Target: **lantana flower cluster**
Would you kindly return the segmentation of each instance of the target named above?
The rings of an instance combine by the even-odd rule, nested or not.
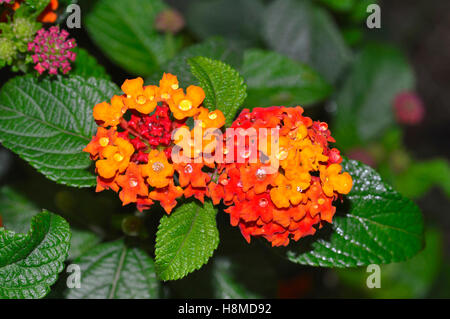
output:
[[[349,193],[352,186],[352,177],[346,172],[342,172],[340,152],[334,148],[329,148],[328,142],[334,142],[326,123],[318,121],[314,122],[308,117],[302,116],[304,110],[300,107],[272,107],[268,108],[256,108],[251,112],[245,109],[230,127],[247,133],[252,129],[256,132],[266,129],[268,134],[261,134],[238,141],[239,132],[225,138],[233,147],[234,159],[218,167],[220,175],[217,182],[209,185],[212,200],[217,205],[221,200],[230,207],[225,210],[230,216],[231,225],[239,227],[243,235],[249,243],[252,236],[262,236],[275,246],[286,246],[292,238],[295,242],[305,236],[314,234],[316,230],[315,224],[320,228],[324,222],[331,223],[336,210],[332,203],[341,195]]]
[[[64,74],[68,73],[71,69],[71,63],[76,59],[76,53],[72,51],[76,46],[75,40],[72,38],[68,38],[69,34],[66,30],[60,30],[58,26],[51,26],[48,31],[43,28],[38,31],[33,41],[28,43],[28,51],[33,52],[32,60],[35,65],[34,69],[38,71],[40,75],[47,70],[50,75],[56,75],[59,71]]]
[[[219,109],[211,111],[201,105],[206,95],[201,87],[191,85],[185,90],[179,87],[178,79],[175,75],[165,73],[158,86],[152,85],[145,86],[142,78],[127,80],[122,85],[123,95],[112,97],[110,103],[102,102],[94,106],[93,115],[99,125],[97,133],[84,150],[96,161],[97,191],[108,189],[118,192],[123,205],[135,203],[140,211],[150,208],[157,200],[169,215],[181,197],[194,197],[203,202],[208,196],[215,205],[224,204],[232,226],[238,226],[245,239],[250,242],[252,236],[264,237],[274,246],[286,246],[292,240],[296,241],[305,236],[313,234],[327,222],[331,223],[336,210],[332,203],[352,189],[352,177],[341,169],[342,158],[338,149],[329,147],[329,142],[335,142],[326,123],[312,120],[304,116],[302,107],[277,107],[245,109],[224,133],[225,117]]]
[[[90,153],[91,159],[96,160],[97,184],[97,191],[108,189],[118,192],[123,204],[136,203],[138,210],[149,209],[157,200],[169,215],[177,203],[177,199],[183,196],[188,197],[193,196],[203,202],[208,193],[208,184],[211,180],[211,168],[198,161],[190,161],[202,150],[194,151],[187,161],[174,163],[171,156],[174,145],[172,137],[179,128],[191,132],[187,123],[190,118],[195,121],[204,119],[203,124],[214,118],[214,126],[218,128],[224,125],[225,119],[222,112],[218,110],[212,112],[201,106],[206,94],[201,87],[190,85],[186,90],[180,89],[177,77],[171,74],[164,74],[158,86],[152,85],[145,86],[142,78],[127,80],[122,85],[123,95],[112,97],[110,103],[104,102],[94,105],[93,116],[99,125],[97,133],[84,150]],[[197,129],[206,130],[205,126]]]

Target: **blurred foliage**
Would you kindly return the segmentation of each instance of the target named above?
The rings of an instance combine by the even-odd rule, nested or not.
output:
[[[345,269],[337,271],[340,280],[345,284],[364,294],[365,297],[378,298],[423,298],[428,295],[440,272],[443,256],[442,232],[433,227],[431,227],[426,230],[425,236],[426,240],[426,246],[423,251],[408,261],[401,263],[397,263],[381,266],[381,288],[368,288],[366,284],[367,277],[370,275],[364,267],[356,269]]]

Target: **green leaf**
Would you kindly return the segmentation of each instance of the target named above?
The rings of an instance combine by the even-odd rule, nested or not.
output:
[[[165,36],[161,35],[155,30],[154,25],[156,16],[167,7],[161,0],[137,0],[121,1],[99,0],[93,9],[86,17],[86,27],[88,32],[92,39],[103,52],[115,63],[131,73],[142,75],[148,75],[160,65],[173,56],[180,43],[170,35]]]
[[[202,39],[217,35],[249,45],[256,44],[259,39],[262,22],[262,13],[264,10],[264,6],[260,0],[202,0],[193,2],[188,9],[186,18],[189,29],[197,36]]]
[[[366,296],[374,298],[426,298],[432,287],[438,277],[442,262],[443,248],[442,235],[437,229],[431,228],[426,230],[425,235],[426,245],[424,250],[414,257],[406,262],[383,265],[380,268],[380,281],[381,287],[378,289],[371,289],[367,287],[366,282],[368,276],[370,275],[365,268],[349,269],[342,269],[338,270],[338,275],[342,282],[358,291],[358,297],[362,291]]]
[[[333,221],[331,235],[325,238],[314,237],[315,241],[311,245],[311,249],[305,251],[305,242],[299,244],[300,248],[290,248],[287,254],[289,260],[293,262],[312,266],[333,267],[352,267],[373,264],[385,264],[403,261],[417,254],[423,247],[423,220],[419,208],[410,200],[403,197],[390,186],[385,184],[377,173],[368,166],[353,160],[343,160],[343,170],[349,172],[352,176],[354,185],[351,191],[347,196],[349,203],[349,209],[342,216],[338,212]]]
[[[203,208],[193,201],[182,206],[169,216],[165,216],[161,219],[156,238],[156,267],[159,277],[164,280],[174,280],[182,278],[191,272],[198,269],[207,262],[217,247],[219,242],[219,236],[216,224],[216,212],[211,203],[205,202]]]
[[[325,5],[329,7],[329,8],[338,12],[348,12],[352,10],[352,9],[355,5],[355,0],[317,0],[315,1],[321,2]]]
[[[94,247],[99,244],[101,240],[99,236],[92,232],[88,231],[80,230],[76,229],[72,229],[72,234],[71,245],[69,253],[68,259],[72,260],[90,251]]]
[[[317,73],[307,66],[299,63],[275,52],[255,49],[245,51],[243,65],[241,71],[241,75],[245,78],[248,88],[247,92],[248,96],[245,102],[247,107],[279,105],[291,106],[312,104],[325,98],[331,91],[330,87]]]
[[[238,68],[242,62],[242,55],[238,48],[232,46],[229,42],[217,37],[208,39],[203,42],[190,46],[183,50],[172,59],[160,67],[160,72],[153,72],[146,80],[147,84],[158,84],[164,72],[177,75],[181,87],[186,87],[194,83],[195,79],[190,70],[190,67],[187,61],[188,59],[193,57],[202,56],[221,61],[231,65],[233,68]]]
[[[138,299],[159,298],[159,283],[156,277],[154,263],[143,249],[129,247],[121,240],[116,241],[99,245],[92,249],[87,253],[74,260],[73,263],[79,265],[81,269],[81,288],[76,288],[68,289],[66,297],[70,299]]]
[[[413,162],[406,171],[399,175],[394,175],[393,179],[393,183],[396,189],[405,196],[412,199],[418,198],[426,193],[432,186],[439,186],[442,188],[446,195],[450,197],[450,167],[448,161],[441,159],[432,160],[421,162]]]
[[[333,135],[344,150],[370,140],[380,137],[387,128],[394,124],[394,118],[392,110],[392,102],[397,93],[414,88],[414,75],[411,67],[404,56],[398,49],[383,44],[370,44],[364,48],[357,58],[350,73],[336,99],[337,111],[333,128]]]
[[[26,198],[9,187],[4,187],[0,189],[0,205],[1,209],[0,214],[2,219],[3,225],[7,230],[13,231],[19,233],[25,233],[28,231],[30,223],[33,217],[38,214],[40,210],[27,199]]]
[[[81,151],[96,133],[97,127],[92,115],[92,110],[95,104],[108,100],[119,90],[115,85],[109,81],[93,78],[85,79],[78,76],[67,78],[60,77],[55,80],[39,80],[30,76],[16,77],[6,83],[2,88],[0,94],[0,142],[28,162],[40,172],[53,181],[71,186],[86,187],[95,185],[96,181],[94,174],[87,169],[92,164],[87,153]]]
[[[238,72],[223,62],[203,57],[194,57],[187,60],[190,65],[192,74],[198,79],[201,87],[205,90],[206,97],[203,104],[211,110],[218,109],[222,111],[225,116],[228,125],[232,123],[237,112],[247,96],[246,90],[246,86],[243,79]]]
[[[96,78],[110,80],[110,76],[107,73],[104,67],[98,63],[96,59],[88,53],[85,49],[77,47],[75,51],[77,55],[75,60],[73,70],[70,71],[70,75],[78,75],[85,78],[94,77]]]
[[[40,211],[35,204],[13,189],[6,186],[0,189],[0,208],[1,206],[0,216],[4,226],[7,230],[19,233],[24,233],[28,231],[30,223],[33,217],[39,213]],[[100,238],[92,232],[71,228],[71,242],[68,259],[73,259],[85,252],[89,250],[100,242]]]
[[[42,298],[50,291],[49,287],[56,282],[58,274],[64,269],[64,262],[68,253],[70,242],[70,231],[68,223],[61,217],[44,210],[44,211],[32,219],[30,231],[26,234],[17,233],[0,228],[0,298],[14,299],[33,298]]]
[[[213,276],[214,298],[221,299],[254,299],[259,297],[257,295],[249,291],[239,282],[237,280],[234,274],[232,261],[227,258],[222,257],[214,259],[213,272]]]
[[[264,19],[264,23],[263,32],[267,43],[270,48],[295,60],[308,64],[321,74],[331,83],[335,83],[342,72],[351,59],[351,53],[331,16],[324,10],[315,6],[308,1],[282,0],[277,0],[268,6]]]

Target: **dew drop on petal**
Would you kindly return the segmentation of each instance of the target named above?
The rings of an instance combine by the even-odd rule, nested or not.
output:
[[[193,168],[191,164],[187,164],[184,169],[184,172],[188,174],[192,173],[193,172]]]
[[[164,165],[160,162],[154,162],[152,165],[152,167],[153,171],[158,172],[160,172],[164,167]]]
[[[261,198],[259,201],[259,206],[265,208],[263,207],[267,207],[268,203],[268,200],[264,198]]]

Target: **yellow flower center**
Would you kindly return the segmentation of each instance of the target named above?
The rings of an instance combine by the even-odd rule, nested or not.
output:
[[[217,118],[217,114],[215,113],[210,113],[212,114],[208,114],[210,115],[208,116],[211,120],[215,120]]]
[[[184,100],[182,100],[179,105],[179,109],[183,111],[187,111],[191,109],[192,107],[192,102],[186,99]]]
[[[137,95],[136,102],[141,105],[145,104],[147,99],[146,98],[144,95],[139,95],[138,97]]]
[[[113,159],[118,162],[122,161],[124,157],[120,153],[116,153],[115,155],[114,153]]]
[[[155,162],[152,164],[152,168],[154,172],[158,172],[162,171],[163,167],[164,169],[164,164],[160,162]]]
[[[175,84],[171,85],[171,87],[173,90],[177,90],[179,87],[179,85],[178,84]]]
[[[162,94],[161,97],[162,99],[166,99],[166,100],[170,98],[170,95],[166,93]]]
[[[104,147],[108,145],[109,143],[109,138],[103,137],[101,139],[100,137],[99,144],[103,147]]]
[[[323,198],[319,198],[321,199],[318,199],[318,204],[322,205],[325,201]]]

